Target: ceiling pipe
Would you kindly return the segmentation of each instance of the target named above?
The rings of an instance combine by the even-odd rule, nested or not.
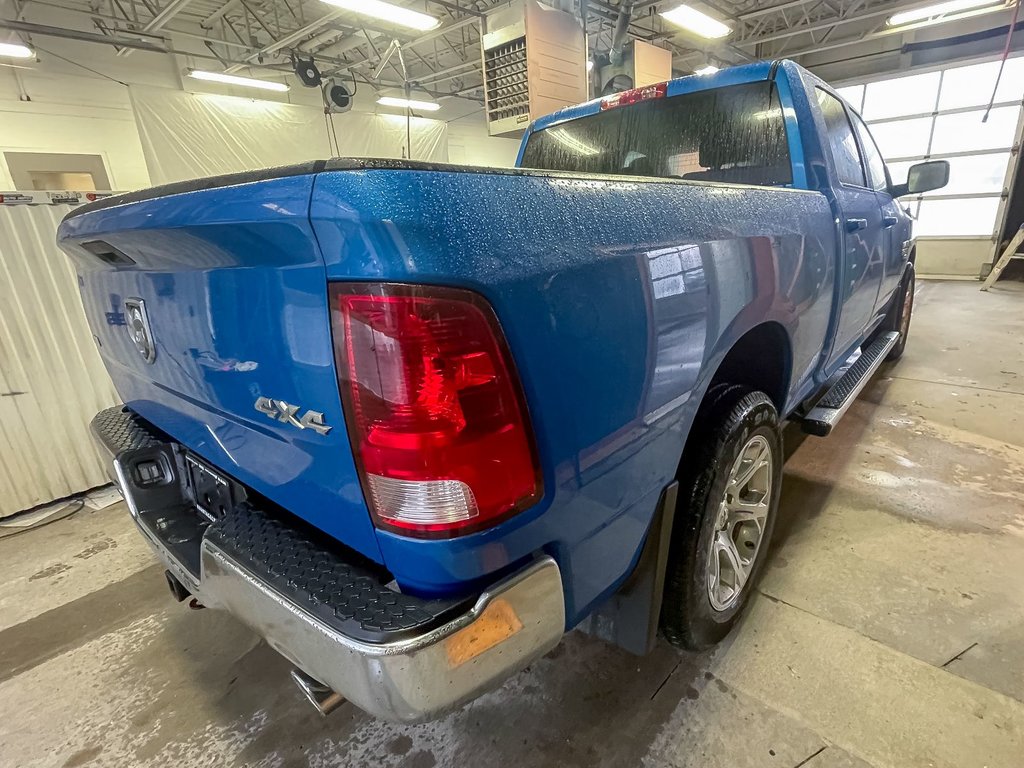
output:
[[[583,31],[585,44],[587,48],[588,63],[588,67],[592,67],[591,60],[592,54],[589,49],[589,32],[588,23],[589,13],[588,0],[580,0],[579,12],[579,16]]]
[[[148,42],[144,40],[51,26],[9,19],[0,19],[0,30],[7,30],[41,36],[85,42],[162,54],[169,54],[219,62],[223,63],[224,59],[213,54],[194,51],[183,51],[163,43]],[[126,31],[122,34],[132,34]]]
[[[118,27],[115,31],[122,34],[129,34],[135,37],[149,37],[161,41],[166,37],[165,33],[170,33],[177,37],[197,40],[207,44],[221,45],[228,47],[254,51],[255,47],[246,44],[219,38],[213,38],[192,32],[186,32],[176,28],[164,27],[158,32],[146,33],[139,30],[128,30]],[[33,0],[33,6],[42,6],[58,9],[63,12],[94,19],[106,20],[120,24],[124,24],[131,21],[123,16],[111,15],[79,8],[74,8],[40,0]]]
[[[68,29],[10,19],[0,19],[0,29],[4,29],[36,35],[50,37],[75,40],[160,53],[168,53],[172,51],[166,46],[135,39],[110,36],[99,33]]]
[[[628,38],[628,31],[634,4],[634,0],[620,0],[618,16],[616,22],[615,29],[609,53],[609,60],[612,65],[620,65],[623,60],[623,50]]]

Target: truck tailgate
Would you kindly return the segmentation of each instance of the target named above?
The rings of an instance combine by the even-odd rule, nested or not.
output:
[[[222,471],[379,563],[381,557],[357,476],[343,418],[334,364],[325,269],[308,217],[315,167],[308,172],[222,186],[208,183],[154,190],[127,203],[90,207],[70,215],[59,228],[58,243],[75,260],[86,314],[102,357],[122,398],[134,411]],[[268,400],[297,406],[293,419],[275,418]],[[300,427],[297,422],[308,412],[323,414]]]

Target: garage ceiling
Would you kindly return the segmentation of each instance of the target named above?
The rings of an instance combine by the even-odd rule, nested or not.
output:
[[[126,56],[139,47],[189,55],[197,66],[238,71],[250,67],[290,72],[289,54],[312,55],[325,75],[344,75],[367,81],[393,38],[402,41],[410,77],[435,95],[482,100],[479,45],[480,21],[487,11],[506,4],[505,0],[391,0],[441,19],[440,27],[425,33],[411,33],[384,23],[370,24],[366,18],[316,0],[62,0],[26,0],[15,4],[19,19],[27,8],[49,6],[72,12],[77,20],[76,30],[119,47],[119,55]],[[690,71],[709,60],[724,65],[765,58],[790,57],[853,45],[884,30],[886,19],[897,9],[922,5],[921,0],[755,0],[728,3],[724,0],[695,2],[728,23],[734,30],[725,41],[715,42],[694,37],[663,20],[655,11],[676,6],[676,0],[664,2],[634,2],[629,34],[673,50],[677,70]],[[586,0],[590,50],[598,55],[608,51],[620,8],[615,0]],[[382,72],[381,85],[399,85],[397,62]]]

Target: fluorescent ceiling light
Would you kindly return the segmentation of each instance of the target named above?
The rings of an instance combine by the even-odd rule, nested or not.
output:
[[[421,31],[429,30],[438,26],[439,20],[426,14],[379,0],[323,0],[327,3],[354,13],[389,22]]]
[[[426,111],[438,111],[442,106],[436,102],[416,100],[387,96],[383,96],[378,99],[377,103],[383,106]]]
[[[709,64],[705,66],[695,70],[693,74],[700,76],[710,75],[715,73],[719,71],[719,67]]]
[[[245,87],[249,87],[274,91],[289,91],[289,86],[284,83],[262,80],[238,76],[231,74],[198,70],[190,70],[188,74],[193,78],[201,80],[217,82]]]
[[[34,57],[34,51],[27,46],[17,43],[0,43],[0,56],[5,57],[17,58],[21,59]]]
[[[890,26],[898,26],[911,23],[925,21],[933,18],[986,6],[1000,5],[1004,4],[1004,0],[949,0],[947,1],[897,13],[890,17],[886,23]]]
[[[668,11],[661,12],[661,16],[670,22],[701,37],[712,39],[722,38],[730,34],[731,28],[722,22],[687,5],[681,5]]]

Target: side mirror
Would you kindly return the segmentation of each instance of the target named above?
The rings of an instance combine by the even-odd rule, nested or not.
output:
[[[910,194],[920,194],[945,187],[949,181],[950,166],[947,160],[937,160],[918,163],[909,168],[907,183],[895,185],[892,192],[894,197],[900,197]]]

